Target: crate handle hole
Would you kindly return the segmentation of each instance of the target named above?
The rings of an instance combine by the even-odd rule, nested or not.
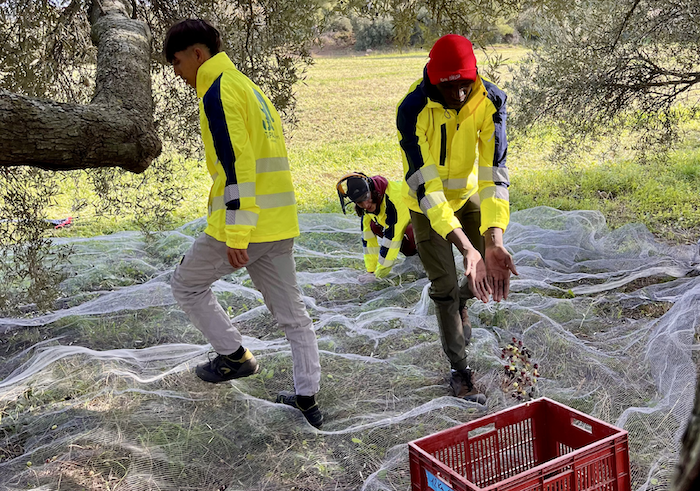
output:
[[[554,471],[544,475],[543,481],[547,481],[552,478],[556,476],[562,472],[558,470],[559,471]]]
[[[471,439],[484,434],[492,432],[496,430],[495,424],[491,422],[491,424],[480,427],[472,430],[468,432],[468,438]]]
[[[593,430],[591,425],[579,420],[575,418],[572,418],[572,425],[590,434],[592,434]]]

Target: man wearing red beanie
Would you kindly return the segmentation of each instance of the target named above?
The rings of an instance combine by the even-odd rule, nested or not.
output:
[[[483,404],[486,398],[474,388],[472,371],[467,362],[467,349],[471,336],[471,326],[465,306],[468,299],[474,297],[487,303],[491,294],[495,302],[507,298],[511,273],[517,274],[512,258],[503,245],[503,234],[509,222],[509,179],[506,164],[507,143],[506,132],[506,94],[494,84],[479,76],[471,42],[463,36],[451,34],[439,38],[431,50],[423,78],[415,82],[397,107],[397,126],[402,153],[405,179],[401,190],[410,211],[418,253],[431,282],[429,294],[435,305],[443,348],[452,366],[450,384],[456,397]],[[466,278],[458,278],[452,245],[462,254]]]

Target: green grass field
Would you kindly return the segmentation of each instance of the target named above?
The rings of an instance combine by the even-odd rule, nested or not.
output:
[[[427,58],[427,52],[415,52],[404,54],[386,54],[370,56],[319,58],[309,72],[308,81],[298,89],[299,125],[290,135],[289,149],[301,212],[340,212],[334,183],[348,171],[361,171],[369,175],[380,174],[392,180],[400,180],[402,176],[401,156],[396,133],[395,116],[396,105],[406,93],[411,84],[421,77]],[[507,61],[519,60],[526,52],[518,48],[500,48],[500,52]]]
[[[299,125],[286,133],[300,213],[340,211],[334,185],[338,178],[350,171],[362,171],[368,174],[379,173],[393,180],[401,179],[402,167],[395,129],[395,107],[413,81],[418,79],[427,60],[426,51],[365,56],[319,57],[309,70],[307,81],[297,87]],[[700,124],[692,121],[683,127],[684,138],[666,161],[652,159],[645,164],[634,162],[624,150],[611,151],[604,142],[575,162],[564,165],[551,163],[548,153],[553,141],[550,133],[543,130],[524,139],[511,141],[508,165],[511,172],[511,196],[512,210],[544,205],[566,210],[577,209],[597,209],[605,214],[611,227],[615,228],[630,222],[642,222],[659,237],[676,242],[695,242],[700,232]],[[54,216],[79,215],[71,234],[91,235],[136,228],[133,215],[99,206],[88,186],[75,186],[75,182],[85,180],[76,173],[67,177],[62,184],[66,193],[52,210]],[[187,184],[180,192],[182,200],[176,210],[169,215],[171,227],[179,225],[204,214],[210,180],[201,162],[185,162],[176,167],[171,182],[180,179]],[[153,184],[142,184],[140,176],[124,175],[116,181],[125,200],[146,199],[157,202],[158,196]],[[522,48],[499,47],[498,52],[506,62],[501,72],[501,82],[509,78],[508,68],[522,59],[527,52]],[[77,214],[73,208],[76,202],[88,203]]]

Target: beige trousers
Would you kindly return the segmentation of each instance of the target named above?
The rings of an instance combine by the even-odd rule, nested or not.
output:
[[[262,294],[266,305],[285,334],[291,346],[295,394],[306,396],[314,395],[319,391],[321,372],[317,340],[312,321],[307,312],[297,283],[292,238],[280,241],[261,243],[250,243],[248,249],[249,261],[246,268],[254,285]],[[212,292],[210,284],[235,270],[228,262],[226,245],[203,232],[195,241],[174,272],[171,282],[173,296],[195,326],[201,331],[217,353],[226,355],[234,352],[242,345],[242,337]]]

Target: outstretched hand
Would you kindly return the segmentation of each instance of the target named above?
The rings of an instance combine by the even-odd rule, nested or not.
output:
[[[486,277],[495,302],[507,299],[510,282],[510,273],[518,275],[512,257],[502,245],[487,247],[485,253],[486,270],[487,272]]]
[[[447,240],[455,245],[463,256],[463,261],[465,273],[469,281],[469,286],[471,291],[475,297],[485,303],[488,302],[491,290],[486,277],[486,266],[482,257],[478,250],[473,246],[461,228],[456,228],[447,235]]]
[[[477,299],[485,303],[489,302],[489,295],[493,292],[487,280],[487,268],[478,250],[472,248],[468,253],[466,250],[463,256],[465,273],[468,277],[469,283],[469,287],[471,291]]]

